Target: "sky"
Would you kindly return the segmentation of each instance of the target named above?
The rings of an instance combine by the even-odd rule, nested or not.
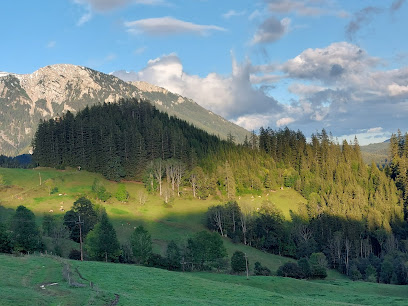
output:
[[[105,0],[45,0],[39,1],[15,0],[3,2],[0,12],[1,41],[0,56],[0,71],[26,74],[48,65],[66,63],[84,66],[129,80],[140,80],[164,87],[171,91],[193,99],[202,106],[248,129],[257,131],[261,126],[275,129],[287,127],[294,130],[301,130],[307,137],[324,129],[340,140],[353,140],[356,134],[360,144],[382,142],[399,129],[404,132],[408,130],[408,41],[405,36],[408,28],[408,4],[406,0],[355,1],[349,0]]]

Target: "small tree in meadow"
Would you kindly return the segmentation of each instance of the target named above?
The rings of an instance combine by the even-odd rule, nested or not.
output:
[[[129,193],[128,193],[124,184],[120,184],[119,183],[118,188],[115,194],[116,199],[121,202],[127,202],[127,201],[129,197]]]
[[[231,258],[231,268],[234,273],[240,273],[246,271],[246,260],[245,255],[243,252],[239,251],[235,251],[233,254],[233,256]]]
[[[148,231],[144,229],[145,228],[141,225],[135,229],[131,236],[130,241],[134,258],[135,258],[136,263],[143,264],[147,264],[150,257],[152,253],[152,243],[151,236]]]

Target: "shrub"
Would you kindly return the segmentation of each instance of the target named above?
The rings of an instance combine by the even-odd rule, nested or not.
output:
[[[302,258],[298,260],[298,265],[302,271],[306,279],[307,278],[311,277],[311,270],[309,262],[307,258]]]
[[[68,259],[79,260],[81,259],[81,252],[79,250],[73,249],[70,252],[68,257],[70,258]]]
[[[327,261],[326,256],[322,253],[313,253],[310,257],[309,262],[311,270],[311,277],[316,278],[325,278],[327,277],[327,273],[326,269],[327,265]]]
[[[262,266],[260,262],[256,262],[255,265],[254,270],[254,274],[260,276],[270,276],[271,274],[271,272],[269,268]]]
[[[289,277],[299,279],[305,278],[305,276],[302,270],[298,265],[299,264],[295,263],[288,262],[278,268],[277,273],[278,276]]]

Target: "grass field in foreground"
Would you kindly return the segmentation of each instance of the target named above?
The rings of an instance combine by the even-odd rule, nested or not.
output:
[[[400,286],[349,281],[345,280],[321,281],[310,281],[276,277],[250,277],[248,281],[245,276],[227,275],[208,273],[191,273],[175,272],[131,265],[113,264],[97,262],[80,262],[51,257],[33,256],[15,257],[0,254],[0,305],[108,305],[119,295],[118,305],[202,305],[206,304],[219,305],[364,305],[406,305],[408,294],[405,286]],[[81,280],[86,286],[82,288],[70,287],[62,275],[63,265],[69,265],[72,271],[77,270],[85,280]],[[81,281],[78,273],[74,273],[75,281]],[[45,290],[39,287],[45,284]],[[94,287],[88,286],[91,281]]]

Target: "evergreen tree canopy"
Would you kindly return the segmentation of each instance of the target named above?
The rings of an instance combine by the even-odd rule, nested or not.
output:
[[[15,250],[21,252],[32,252],[36,250],[41,250],[43,247],[39,229],[35,221],[35,216],[32,211],[28,209],[23,205],[18,206],[14,215],[11,220],[10,228],[13,245]]]
[[[121,252],[119,243],[116,234],[115,230],[110,222],[106,213],[102,213],[100,222],[95,225],[94,229],[90,231],[86,237],[85,242],[85,247],[90,258],[95,260],[104,261],[109,261],[116,262]]]

